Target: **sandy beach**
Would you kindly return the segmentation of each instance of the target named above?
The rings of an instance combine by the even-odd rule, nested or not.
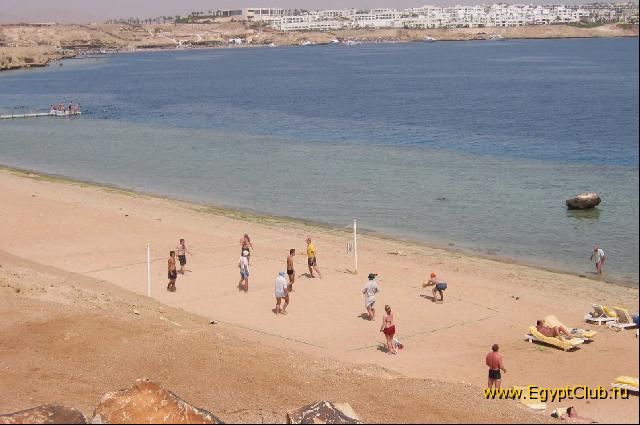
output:
[[[235,212],[9,170],[0,170],[0,234],[0,289],[3,321],[0,339],[0,367],[4,370],[0,386],[0,412],[6,413],[54,401],[81,408],[89,414],[100,394],[129,385],[142,376],[157,379],[187,400],[208,409],[226,421],[284,421],[284,411],[323,398],[349,402],[366,422],[555,421],[548,417],[555,407],[575,405],[580,414],[604,423],[638,423],[639,411],[637,395],[628,400],[568,401],[548,404],[545,414],[533,414],[513,401],[484,401],[481,390],[486,384],[485,356],[494,342],[500,345],[507,370],[502,385],[556,387],[583,385],[608,387],[617,375],[638,376],[638,344],[634,331],[617,332],[582,321],[592,303],[627,307],[634,315],[638,309],[638,289],[371,236],[358,237],[358,274],[346,246],[351,240],[350,223],[344,223],[345,229],[329,229],[282,219]],[[527,328],[551,313],[568,325],[599,330],[595,340],[571,353],[524,341]],[[379,323],[363,320],[364,302],[361,291],[369,272],[378,273],[381,290],[376,306],[392,305],[404,351],[391,357],[377,348],[384,342]],[[273,280],[285,266],[289,248],[305,253],[305,236],[311,236],[317,248],[322,279],[309,279],[304,255],[296,256],[296,283],[287,317],[274,315]],[[190,251],[186,274],[178,276],[176,293],[166,292],[166,257],[183,237]],[[237,291],[240,237],[250,233],[253,244],[249,293]],[[431,291],[420,286],[432,270],[449,283],[444,303],[431,303]],[[147,299],[147,242],[152,246],[151,299]]]

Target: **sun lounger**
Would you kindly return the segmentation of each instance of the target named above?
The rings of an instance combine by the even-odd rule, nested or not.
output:
[[[606,306],[603,306],[603,309],[606,315],[610,317],[615,318],[617,319],[617,315],[615,311],[611,309]]]
[[[529,327],[529,332],[524,337],[529,340],[530,344],[535,340],[564,350],[565,351],[569,351],[576,348],[580,345],[584,343],[584,340],[580,338],[576,338],[568,339],[561,337],[548,337],[540,333],[535,326]]]
[[[612,322],[607,324],[610,329],[618,330],[622,331],[626,329],[636,327],[637,325],[633,320],[633,319],[627,310],[623,308],[619,307],[614,307],[614,311],[617,313],[618,318],[616,322]]]
[[[544,320],[547,326],[552,327],[564,327],[570,332],[573,337],[579,338],[587,340],[592,340],[594,336],[599,332],[595,331],[576,328],[570,327],[565,325],[558,319],[553,315],[548,315]]]
[[[626,389],[632,392],[639,392],[639,379],[628,376],[618,376],[611,385],[614,388]]]
[[[603,306],[598,304],[592,304],[593,312],[587,313],[584,318],[586,322],[594,323],[600,325],[611,322],[617,321],[617,317],[612,317],[607,314]]]

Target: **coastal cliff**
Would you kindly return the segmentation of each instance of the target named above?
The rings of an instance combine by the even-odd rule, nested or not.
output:
[[[616,37],[638,37],[638,24],[611,24],[587,27],[563,25],[529,26],[506,28],[469,28],[414,30],[397,28],[381,29],[358,29],[327,32],[283,32],[257,25],[238,22],[208,24],[120,25],[114,24],[70,25],[34,25],[30,24],[0,25],[0,70],[5,70],[46,65],[49,61],[72,56],[79,52],[106,49],[125,51],[205,47],[250,46],[315,44],[329,43],[332,39],[365,42],[408,42],[423,41],[428,37],[440,41],[484,40],[493,38],[514,39]]]

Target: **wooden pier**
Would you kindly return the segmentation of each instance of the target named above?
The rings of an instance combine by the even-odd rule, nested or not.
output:
[[[53,112],[36,113],[14,114],[4,115],[0,115],[0,119],[11,119],[28,118],[49,117],[53,116],[54,117],[64,117],[77,115],[81,115],[80,111],[75,112],[61,111],[51,111]]]

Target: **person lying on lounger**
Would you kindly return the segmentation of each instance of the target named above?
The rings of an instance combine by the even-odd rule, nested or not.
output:
[[[553,327],[549,327],[545,325],[543,320],[537,320],[537,324],[536,329],[543,335],[549,337],[558,337],[563,334],[570,338],[572,337],[569,331],[565,328],[561,326]]]

